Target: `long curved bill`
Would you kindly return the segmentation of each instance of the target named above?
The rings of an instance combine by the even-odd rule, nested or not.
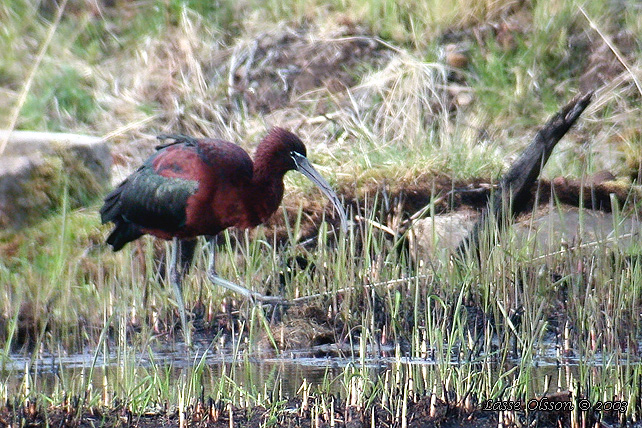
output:
[[[293,151],[291,154],[296,166],[297,171],[303,174],[315,184],[330,200],[339,214],[341,225],[341,229],[346,233],[348,229],[347,217],[343,207],[338,197],[327,181],[315,170],[306,157]]]

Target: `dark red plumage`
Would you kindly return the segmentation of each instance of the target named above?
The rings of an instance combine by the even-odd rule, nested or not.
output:
[[[257,147],[254,163],[242,148],[230,142],[214,139],[197,139],[181,136],[170,137],[176,142],[159,146],[157,152],[107,197],[101,211],[102,223],[113,222],[116,226],[107,241],[117,250],[127,243],[146,233],[165,239],[173,238],[190,239],[202,235],[215,235],[228,227],[249,228],[262,223],[275,212],[282,199],[284,189],[283,180],[285,173],[298,167],[293,155],[306,156],[306,148],[297,136],[281,128],[273,128]]]

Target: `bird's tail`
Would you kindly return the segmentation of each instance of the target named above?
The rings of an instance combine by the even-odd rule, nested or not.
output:
[[[109,222],[115,222],[121,217],[120,208],[120,197],[128,180],[126,180],[122,183],[105,197],[103,206],[101,207],[100,212],[101,220],[102,224]]]
[[[124,222],[117,222],[115,228],[108,237],[106,241],[109,245],[111,245],[114,251],[119,251],[127,243],[137,239],[143,235],[138,226],[132,223]]]
[[[100,210],[101,220],[102,223],[113,222],[116,226],[108,237],[106,242],[113,247],[113,251],[117,251],[123,248],[124,245],[138,238],[143,235],[138,225],[129,222],[123,218],[121,211],[120,197],[127,181],[127,180],[115,189],[105,198],[104,203]]]

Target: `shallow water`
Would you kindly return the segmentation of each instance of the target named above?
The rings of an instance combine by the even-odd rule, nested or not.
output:
[[[107,383],[112,392],[124,378],[138,384],[148,375],[156,373],[167,374],[173,381],[183,378],[200,369],[204,395],[208,395],[215,391],[222,376],[249,391],[278,393],[282,397],[296,397],[304,383],[321,387],[324,391],[341,396],[346,396],[345,373],[357,371],[374,381],[391,371],[402,371],[429,378],[440,370],[440,364],[432,358],[420,358],[401,355],[399,349],[389,345],[366,350],[366,355],[360,355],[358,350],[347,346],[323,345],[308,349],[285,351],[278,355],[274,352],[236,353],[228,348],[218,348],[215,342],[197,341],[190,351],[182,344],[148,346],[144,351],[134,351],[130,348],[104,354],[90,350],[75,354],[56,355],[44,352],[37,356],[13,354],[1,364],[0,371],[7,396],[34,391],[50,396],[69,390],[74,391],[99,388]],[[581,365],[600,371],[610,362],[598,354],[590,361],[581,361],[576,357],[561,357],[554,342],[547,342],[532,362],[530,377],[533,390],[539,394],[550,393],[569,388],[572,377],[577,378]],[[498,363],[490,363],[498,373],[505,372],[521,363],[517,358],[505,363],[501,370]],[[451,366],[482,365],[482,359],[476,362],[450,361]]]

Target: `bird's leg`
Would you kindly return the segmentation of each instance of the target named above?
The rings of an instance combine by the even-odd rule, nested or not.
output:
[[[182,292],[182,280],[184,272],[179,270],[179,264],[181,261],[181,241],[175,237],[173,239],[173,247],[171,259],[169,275],[175,296],[179,312],[181,323],[186,345],[191,347],[191,338],[190,331],[187,324],[187,320],[184,302]]]
[[[180,240],[180,261],[182,277],[184,278],[188,272],[192,265],[193,259],[198,241],[195,239],[193,240]]]
[[[279,296],[266,296],[257,292],[253,292],[244,287],[222,278],[216,273],[215,266],[216,244],[217,239],[214,235],[213,237],[208,237],[208,241],[210,249],[209,263],[207,272],[208,278],[214,285],[221,286],[241,295],[253,301],[258,301],[266,303],[285,304],[286,300]]]

